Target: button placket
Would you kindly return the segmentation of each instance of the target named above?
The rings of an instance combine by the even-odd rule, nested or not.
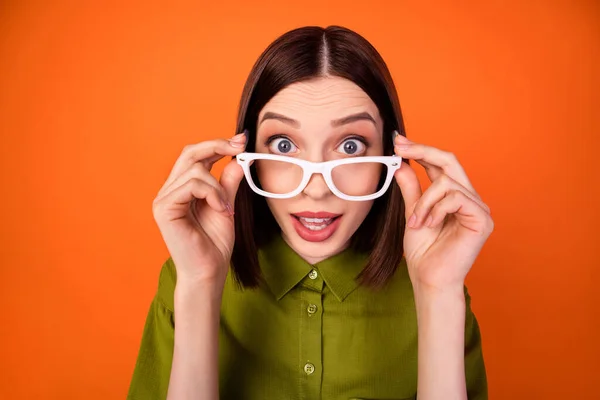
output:
[[[300,352],[300,374],[303,376],[301,390],[303,398],[320,398],[322,379],[322,292],[324,284],[322,278],[317,274],[314,280],[309,274],[304,281],[301,299],[299,305],[301,313]]]

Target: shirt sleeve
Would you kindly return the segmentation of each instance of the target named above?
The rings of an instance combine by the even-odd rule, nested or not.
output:
[[[465,324],[465,372],[468,400],[488,400],[488,389],[486,373],[483,356],[481,334],[477,320],[471,309],[471,298],[465,286],[466,313]]]
[[[172,363],[174,340],[174,329],[173,296],[175,284],[175,268],[170,257],[162,266],[159,279],[158,289],[152,301],[147,315],[136,362],[128,393],[127,400],[151,400],[166,399]]]

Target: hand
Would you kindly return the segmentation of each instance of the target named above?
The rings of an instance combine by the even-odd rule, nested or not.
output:
[[[415,171],[406,163],[394,174],[405,201],[407,225],[404,238],[404,249],[410,276],[413,286],[440,289],[450,286],[456,287],[464,285],[464,281],[483,245],[493,230],[494,225],[489,208],[481,199],[472,186],[464,170],[454,155],[436,148],[408,141],[404,136],[398,135],[395,140],[395,153],[403,158],[412,159],[424,167],[432,184],[423,194]],[[411,221],[413,214],[416,219]]]
[[[243,171],[234,158],[225,166],[219,182],[210,172],[214,163],[225,156],[234,156],[244,151],[246,136],[240,133],[229,140],[221,139],[207,141],[185,147],[176,162],[167,180],[160,190],[153,202],[153,214],[168,249],[176,267],[178,285],[182,282],[217,284],[223,284],[227,273],[235,239],[233,215],[233,205],[240,182],[244,175]]]

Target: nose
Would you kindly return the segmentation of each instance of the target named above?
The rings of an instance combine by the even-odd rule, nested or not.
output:
[[[309,197],[316,200],[322,199],[332,194],[324,179],[322,174],[318,173],[314,173],[311,177],[306,187],[304,188],[303,193]]]

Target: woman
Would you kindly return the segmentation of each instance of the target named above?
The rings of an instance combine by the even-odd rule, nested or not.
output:
[[[149,312],[128,399],[394,399],[487,399],[487,386],[478,325],[470,307],[470,298],[464,286],[465,277],[494,227],[489,210],[474,189],[460,164],[452,154],[407,140],[397,95],[389,71],[377,51],[361,36],[343,27],[307,27],[290,31],[273,42],[258,59],[247,80],[239,108],[237,135],[228,140],[218,139],[186,146],[154,202],[154,216],[171,256],[162,267],[157,293]],[[433,184],[423,193],[408,159],[423,165]],[[218,180],[209,173],[213,163],[225,156],[233,156]]]

